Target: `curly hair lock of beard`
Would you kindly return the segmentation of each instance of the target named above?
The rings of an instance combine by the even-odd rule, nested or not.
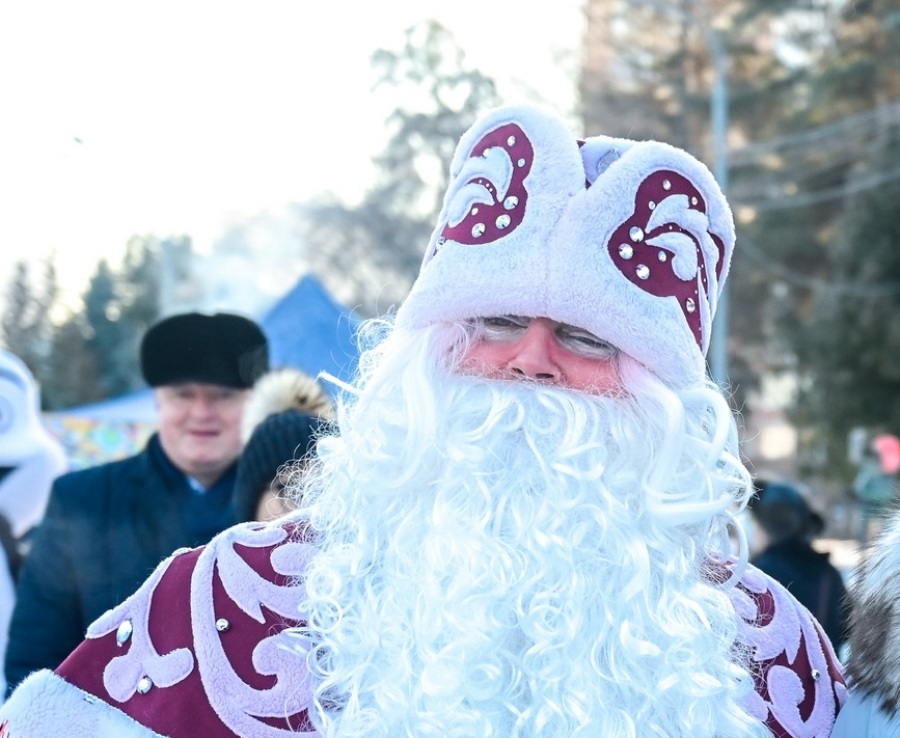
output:
[[[302,511],[318,533],[318,550],[305,577],[309,664],[316,681],[316,721],[325,736],[679,736],[703,737],[767,735],[740,706],[753,681],[735,653],[737,618],[727,592],[706,575],[710,559],[724,557],[733,510],[749,493],[749,477],[737,457],[733,418],[718,392],[704,386],[676,394],[625,356],[619,363],[626,392],[620,397],[591,397],[552,387],[453,375],[470,335],[466,325],[450,325],[411,333],[395,332],[363,357],[358,393],[338,405],[340,436],[321,440],[318,466],[305,479]]]

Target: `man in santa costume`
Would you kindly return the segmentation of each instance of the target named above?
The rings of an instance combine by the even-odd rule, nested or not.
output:
[[[93,623],[83,644],[55,671],[32,674],[0,712],[8,736],[35,738],[66,735],[268,737],[293,735],[415,737],[588,736],[720,738],[829,735],[845,693],[838,663],[817,622],[780,585],[748,566],[745,542],[732,557],[728,536],[752,486],[738,455],[735,421],[721,393],[706,379],[704,354],[735,241],[731,211],[709,171],[689,154],[664,144],[597,137],[578,142],[560,118],[542,109],[510,106],[487,113],[462,137],[452,163],[450,185],[417,282],[393,320],[369,325],[358,381],[342,393],[335,435],[319,440],[317,463],[303,477],[299,510],[283,519],[234,527],[203,548],[176,553],[134,596]]]

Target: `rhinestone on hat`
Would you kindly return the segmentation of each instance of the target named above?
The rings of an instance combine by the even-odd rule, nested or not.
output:
[[[486,229],[485,224],[480,222],[475,224],[472,228],[471,232],[473,237],[477,238],[483,235]]]
[[[503,205],[506,210],[512,210],[517,206],[519,202],[518,197],[514,196],[508,196],[504,201]]]
[[[628,260],[633,257],[633,248],[630,244],[624,243],[619,246],[618,252],[621,258]]]
[[[138,681],[136,689],[138,693],[142,694],[146,694],[154,686],[152,681],[149,677],[145,676]]]
[[[130,619],[125,619],[118,627],[116,631],[116,642],[118,647],[122,647],[130,638],[133,632],[133,626]]]
[[[508,146],[512,146],[516,143],[516,139],[515,136],[510,135],[507,140],[507,144]]]
[[[691,298],[687,298],[685,305],[686,309],[688,313],[692,313],[696,311],[696,306],[695,301]]]
[[[507,214],[503,214],[498,216],[495,223],[497,228],[502,230],[509,226],[511,221],[511,217]]]
[[[671,181],[667,179],[662,182],[663,189],[667,191],[671,190],[672,186]]]
[[[645,280],[649,278],[650,274],[650,268],[643,264],[639,264],[636,268],[635,272],[639,279]]]
[[[637,226],[633,226],[629,231],[629,236],[633,242],[641,242],[644,237],[644,233],[642,229]]]
[[[230,628],[230,624],[228,620],[224,618],[217,619],[215,624],[218,631],[221,632],[227,631]]]

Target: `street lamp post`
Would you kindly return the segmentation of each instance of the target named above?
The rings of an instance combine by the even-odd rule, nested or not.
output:
[[[704,24],[714,70],[714,81],[710,101],[711,124],[714,156],[714,175],[723,192],[727,194],[728,184],[728,159],[727,140],[728,118],[728,84],[727,67],[728,61],[720,31],[708,22]],[[719,386],[726,387],[729,382],[729,373],[727,343],[728,329],[728,291],[726,283],[722,288],[712,329],[709,358],[711,377]]]

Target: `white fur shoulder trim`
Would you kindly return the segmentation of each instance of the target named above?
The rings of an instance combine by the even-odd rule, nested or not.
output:
[[[16,738],[56,738],[80,736],[95,738],[166,738],[139,724],[125,714],[94,696],[71,685],[49,670],[44,670],[32,674],[14,691],[9,700],[0,707],[0,735]]]

